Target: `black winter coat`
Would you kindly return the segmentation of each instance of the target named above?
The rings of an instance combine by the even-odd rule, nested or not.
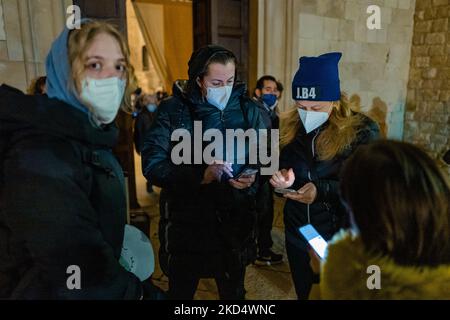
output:
[[[262,100],[255,98],[254,99],[257,103],[260,109],[265,124],[267,128],[275,129],[279,129],[279,121],[280,123],[278,112],[278,107],[274,108],[273,110],[271,109],[267,106],[265,104]]]
[[[315,150],[315,140],[322,130],[326,128],[328,122],[317,129],[307,134],[301,125],[296,139],[281,150],[280,159],[280,169],[293,169],[295,176],[295,182],[291,188],[297,190],[309,182],[314,182],[318,192],[316,200],[310,205],[287,199],[284,209],[284,219],[286,231],[286,241],[302,249],[306,250],[306,243],[298,230],[301,226],[311,223],[326,240],[331,239],[335,232],[346,223],[347,219],[345,211],[339,199],[339,174],[344,162],[359,145],[368,143],[379,138],[379,127],[374,121],[367,117],[360,115],[364,117],[363,126],[351,146],[343,153],[328,161],[320,161],[317,157]]]
[[[161,268],[169,275],[170,262],[183,260],[185,264],[192,265],[200,277],[211,277],[235,271],[253,261],[255,257],[255,192],[258,187],[258,183],[245,190],[237,190],[225,182],[201,185],[207,164],[185,164],[175,165],[171,159],[172,148],[179,142],[171,142],[171,135],[174,130],[182,128],[186,129],[193,135],[193,121],[202,121],[203,131],[215,127],[223,132],[227,129],[247,128],[264,129],[264,124],[257,106],[250,98],[244,97],[245,85],[236,85],[226,108],[223,112],[205,101],[192,101],[185,96],[182,82],[177,82],[173,87],[174,96],[162,101],[158,109],[156,119],[146,137],[142,154],[144,175],[154,184],[163,188],[160,205],[161,211],[160,231],[159,235],[161,244],[160,255]],[[244,165],[233,165],[234,173],[238,173]]]
[[[121,267],[118,261],[121,251],[126,220],[126,206],[123,173],[111,150],[118,137],[118,129],[112,124],[102,130],[94,128],[90,123],[86,114],[58,100],[42,96],[26,96],[19,91],[3,85],[0,89],[0,285],[0,298],[33,299],[140,299],[143,289],[138,278]],[[66,282],[71,274],[67,274],[68,266],[77,265],[81,271],[81,290],[68,290]]]

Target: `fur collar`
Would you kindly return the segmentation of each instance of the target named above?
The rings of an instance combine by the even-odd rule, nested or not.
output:
[[[390,257],[367,253],[360,238],[354,237],[347,232],[341,230],[330,242],[328,249],[328,255],[322,266],[320,293],[322,299],[358,299],[450,299],[450,265],[443,265],[434,268],[428,267],[401,266],[395,263]],[[381,289],[368,290],[367,285],[367,280],[373,273],[367,273],[367,268],[372,265],[380,266],[381,273]]]

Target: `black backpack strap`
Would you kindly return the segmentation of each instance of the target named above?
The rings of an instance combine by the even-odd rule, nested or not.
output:
[[[240,105],[241,109],[246,125],[246,129],[248,129],[252,128],[251,124],[249,120],[249,114],[248,116],[249,108],[249,98],[243,95],[240,98]]]
[[[177,101],[178,107],[178,111],[176,115],[177,119],[173,119],[173,123],[177,125],[175,126],[170,126],[173,128],[177,129],[181,128],[185,128],[187,127],[183,124],[184,116],[186,110],[186,108],[188,112],[190,117],[190,121],[192,122],[192,127],[193,129],[193,124],[196,118],[193,105],[189,100],[180,98],[181,97],[173,97],[178,100]],[[172,123],[172,118],[171,121]]]
[[[176,122],[177,124],[177,128],[180,128],[183,120],[184,110],[186,108],[187,108],[191,117],[191,120],[194,121],[195,119],[195,115],[194,108],[191,102],[186,99],[183,100],[178,97],[176,97],[177,100],[180,106],[179,112],[178,116],[179,116]],[[246,126],[246,130],[252,128],[249,118],[249,106],[250,98],[247,97],[243,95],[240,98],[240,106]]]

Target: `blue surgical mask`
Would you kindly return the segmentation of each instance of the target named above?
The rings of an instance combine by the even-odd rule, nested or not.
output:
[[[276,104],[277,100],[277,96],[274,94],[263,94],[261,98],[264,103],[269,107],[273,107]]]
[[[147,110],[151,113],[155,112],[157,108],[157,105],[153,103],[151,103],[146,106]]]

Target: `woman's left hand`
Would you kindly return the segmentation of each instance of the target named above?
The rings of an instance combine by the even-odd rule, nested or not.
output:
[[[320,258],[312,248],[311,249],[310,247],[308,252],[310,257],[310,266],[314,274],[320,274],[321,260]]]
[[[317,196],[317,189],[315,185],[311,182],[310,182],[306,184],[303,187],[297,191],[297,193],[288,193],[283,196],[286,197],[286,198],[307,204],[312,204],[315,200]]]
[[[231,186],[235,188],[240,190],[244,189],[249,188],[252,186],[255,181],[256,177],[256,175],[250,175],[252,176],[247,176],[240,178],[236,180],[234,179],[230,179],[229,182]]]

